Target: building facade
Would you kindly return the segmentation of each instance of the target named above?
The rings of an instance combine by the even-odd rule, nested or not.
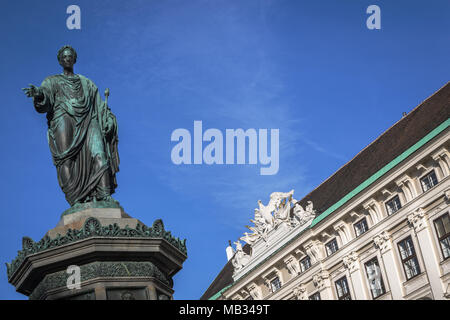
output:
[[[293,191],[286,193],[274,192],[266,206],[260,202],[253,219],[254,226],[237,241],[235,248],[227,248],[228,262],[200,299],[244,300],[248,299],[287,300],[301,300],[436,299],[450,299],[450,85],[449,83],[396,123],[334,174],[300,201],[293,199]],[[243,247],[240,240],[247,242]]]

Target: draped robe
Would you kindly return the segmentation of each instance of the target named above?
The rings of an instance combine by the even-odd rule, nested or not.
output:
[[[117,186],[115,175],[119,168],[117,125],[116,119],[106,104],[101,98],[97,87],[92,81],[81,75],[67,75],[61,74],[48,77],[43,81],[40,88],[43,95],[43,100],[34,99],[34,105],[36,110],[41,113],[47,113],[48,130],[47,137],[54,164],[57,170],[58,181],[71,207],[76,203],[88,201],[94,196],[101,199],[111,195]]]

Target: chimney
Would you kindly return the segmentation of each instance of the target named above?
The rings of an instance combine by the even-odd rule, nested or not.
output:
[[[229,245],[226,249],[227,261],[229,261],[233,256],[235,252],[231,245],[231,241],[229,239]]]

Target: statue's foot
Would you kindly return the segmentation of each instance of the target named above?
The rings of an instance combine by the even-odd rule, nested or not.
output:
[[[114,198],[113,199],[111,195],[107,195],[109,196],[106,196],[102,198],[98,199],[99,201],[110,202],[118,204],[118,200],[117,202]]]

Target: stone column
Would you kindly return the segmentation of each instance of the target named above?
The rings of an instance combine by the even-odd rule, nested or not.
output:
[[[392,249],[392,243],[390,234],[386,231],[384,231],[379,235],[375,236],[373,240],[376,246],[380,251],[382,259],[386,273],[392,297],[392,299],[397,300],[402,300],[404,295],[402,285],[402,281],[400,277],[400,272],[398,264],[396,262],[393,250]]]
[[[364,284],[364,276],[361,271],[359,259],[358,254],[354,251],[342,259],[343,260],[344,266],[348,269],[350,273],[350,277],[354,291],[356,301],[357,300],[367,300],[371,298],[367,295],[367,291]]]
[[[441,276],[441,272],[439,264],[439,255],[433,242],[432,236],[428,224],[428,220],[424,210],[421,208],[408,216],[408,220],[414,228],[422,255],[426,271],[433,295],[436,300],[444,299],[444,286],[440,278]]]

